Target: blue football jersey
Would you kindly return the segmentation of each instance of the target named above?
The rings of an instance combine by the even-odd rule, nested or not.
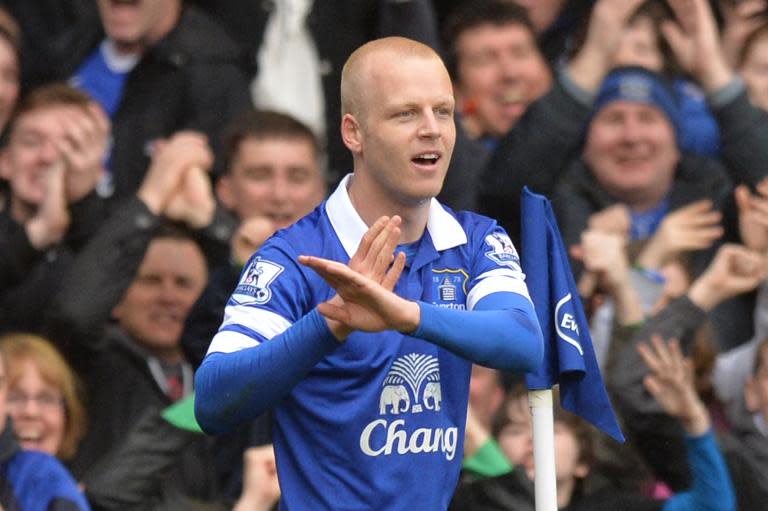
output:
[[[275,408],[274,443],[282,495],[281,509],[344,510],[382,509],[393,510],[446,510],[457,483],[462,456],[471,363],[449,351],[423,340],[391,330],[378,333],[353,332],[337,349],[323,359]],[[352,206],[344,179],[332,196],[308,216],[272,237],[247,263],[226,308],[223,323],[208,351],[230,353],[256,348],[282,332],[336,292],[313,271],[297,263],[298,255],[312,255],[348,263],[368,228]],[[426,232],[416,244],[395,290],[399,296],[448,308],[471,310],[480,299],[493,293],[510,292],[529,297],[517,254],[507,234],[491,219],[467,212],[456,214],[432,200]]]

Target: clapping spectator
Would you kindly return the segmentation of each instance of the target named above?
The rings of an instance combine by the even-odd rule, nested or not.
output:
[[[105,216],[105,207],[95,195],[94,189],[103,172],[102,160],[109,133],[109,122],[99,106],[90,101],[86,95],[66,85],[55,84],[32,91],[20,104],[9,126],[8,143],[0,156],[0,175],[9,182],[10,192],[6,207],[0,214],[0,330],[35,330],[40,328],[38,311],[44,309],[51,295],[45,290],[57,287],[71,258],[98,226]]]

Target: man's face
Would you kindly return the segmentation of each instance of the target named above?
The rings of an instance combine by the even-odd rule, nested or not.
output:
[[[498,137],[508,132],[524,113],[530,103],[540,97],[550,88],[552,81],[551,71],[538,49],[533,34],[524,26],[517,24],[500,25],[485,24],[461,32],[456,42],[458,81],[456,85],[456,95],[463,121],[470,136],[477,137],[485,134]]]
[[[584,158],[598,182],[607,192],[619,200],[635,207],[653,207],[664,197],[671,187],[675,170],[679,157],[673,125],[662,111],[653,106],[635,102],[619,100],[608,104],[597,113],[589,127],[584,152]]]
[[[236,213],[241,220],[262,216],[271,220],[278,229],[288,226],[314,209],[325,196],[325,185],[314,146],[307,140],[296,138],[246,138],[240,144],[234,157],[228,174],[222,177],[217,186],[218,196],[225,206]]]
[[[750,98],[755,105],[765,110],[768,110],[768,36],[766,36],[754,43],[752,47],[739,70],[748,87]]]
[[[534,480],[535,472],[533,445],[533,430],[531,413],[526,396],[522,396],[507,403],[507,410],[509,422],[498,434],[498,444],[511,464],[523,467],[529,479]],[[564,484],[572,480],[586,475],[588,468],[580,460],[581,453],[577,438],[568,424],[562,421],[554,421],[554,442],[556,473],[557,484]]]
[[[138,343],[157,356],[169,355],[174,356],[178,354],[178,343],[188,312],[202,291],[207,279],[207,272],[205,259],[199,247],[192,241],[167,238],[157,238],[151,242],[136,276],[120,302],[112,312],[121,327]]]
[[[42,451],[55,456],[61,448],[66,426],[66,410],[62,394],[58,387],[44,378],[37,365],[31,359],[21,360],[21,368],[16,379],[10,385],[8,396],[8,408],[13,419],[14,430],[22,448],[27,449]]]
[[[166,29],[174,20],[169,18],[175,11],[167,8],[171,2],[176,4],[178,0],[98,0],[98,6],[105,33],[120,46],[133,47],[142,47],[151,42],[155,41],[162,34],[157,34],[159,28]]]
[[[364,109],[358,121],[359,146],[350,147],[375,188],[367,192],[378,195],[365,198],[410,206],[415,206],[436,196],[442,187],[455,142],[454,103],[451,81],[441,61],[437,59],[412,56],[395,59],[390,56],[380,55],[370,63],[370,71],[365,80]]]
[[[12,128],[9,142],[0,159],[0,173],[10,184],[13,199],[30,206],[37,206],[42,202],[45,192],[45,176],[47,171],[60,157],[58,146],[65,141],[65,120],[70,113],[79,107],[67,105],[41,107],[23,114],[17,118]]]

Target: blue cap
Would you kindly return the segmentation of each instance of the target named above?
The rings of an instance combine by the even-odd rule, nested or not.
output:
[[[662,111],[673,125],[678,143],[681,139],[681,116],[680,109],[671,85],[661,75],[640,67],[622,67],[615,69],[609,73],[602,83],[595,100],[593,108],[593,117],[603,108],[610,103],[618,100],[637,102],[653,106]]]

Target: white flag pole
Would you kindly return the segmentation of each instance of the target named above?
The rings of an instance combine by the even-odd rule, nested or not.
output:
[[[535,478],[534,482],[535,490],[535,511],[557,511],[557,499],[554,444],[553,393],[551,389],[528,392],[529,405],[531,409],[532,416],[534,451]]]

